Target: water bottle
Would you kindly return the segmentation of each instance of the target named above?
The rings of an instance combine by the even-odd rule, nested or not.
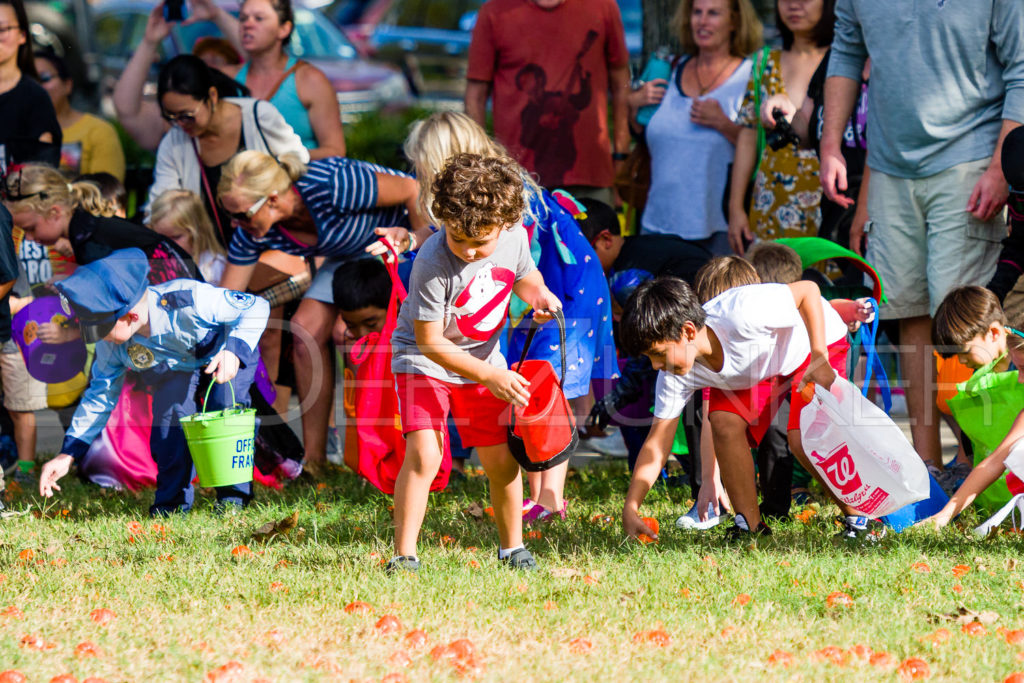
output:
[[[652,54],[641,75],[640,80],[646,82],[656,79],[670,79],[672,68],[670,58],[670,49],[666,46],[661,46]],[[641,107],[637,114],[637,120],[639,124],[646,126],[657,109],[659,105],[653,104]]]

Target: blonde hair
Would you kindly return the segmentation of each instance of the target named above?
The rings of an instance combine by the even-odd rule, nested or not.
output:
[[[695,277],[695,288],[698,300],[703,304],[732,288],[746,285],[759,284],[760,280],[756,271],[752,265],[742,257],[735,255],[730,255],[713,258],[700,268]]]
[[[221,255],[225,254],[225,250],[216,237],[212,223],[200,197],[189,190],[171,189],[159,195],[151,204],[149,224],[150,229],[159,222],[166,220],[189,235],[191,240],[194,258],[205,252],[212,252]]]
[[[217,188],[218,197],[236,191],[242,197],[248,200],[255,201],[275,193],[281,194],[289,189],[293,183],[306,173],[307,167],[296,155],[288,153],[283,155],[278,159],[262,151],[249,150],[240,152],[234,156],[224,165]]]
[[[465,114],[456,112],[438,112],[413,124],[403,146],[405,155],[414,166],[420,189],[419,198],[422,210],[433,220],[437,221],[431,209],[434,195],[433,182],[452,157],[458,154],[466,153],[493,158],[506,158],[510,156],[504,147],[489,136],[475,121]],[[539,218],[530,211],[530,196],[541,196],[542,190],[533,178],[517,163],[523,182],[524,211],[536,222]]]
[[[730,39],[730,54],[736,57],[746,58],[763,45],[763,26],[750,0],[726,0],[732,16],[733,30]],[[697,54],[697,47],[693,39],[690,17],[693,9],[694,0],[681,0],[676,12],[671,21],[671,27],[677,32],[684,54],[693,55]]]
[[[54,206],[61,206],[71,210],[80,209],[94,215],[106,217],[113,217],[118,209],[116,202],[106,199],[96,184],[86,180],[69,183],[64,175],[54,168],[40,164],[27,164],[16,170],[10,171],[4,181],[8,196],[13,194],[15,198],[7,202],[12,213],[26,211],[44,216]],[[17,196],[26,197],[19,200]]]

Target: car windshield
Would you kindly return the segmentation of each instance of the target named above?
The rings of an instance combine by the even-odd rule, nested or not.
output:
[[[329,20],[321,14],[302,8],[294,8],[295,28],[288,47],[289,52],[300,58],[313,59],[354,59],[357,55],[355,48]],[[184,51],[190,51],[198,39],[211,36],[219,37],[222,33],[214,23],[205,21],[192,24],[177,24],[175,29],[179,46]]]

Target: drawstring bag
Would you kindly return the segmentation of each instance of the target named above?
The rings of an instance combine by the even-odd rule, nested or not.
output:
[[[978,464],[994,451],[1009,432],[1014,421],[1024,409],[1024,385],[1018,382],[1018,371],[996,373],[992,371],[1001,358],[997,358],[991,363],[977,370],[969,380],[957,385],[958,393],[947,401],[952,414],[964,434],[971,440],[974,451],[974,465]],[[993,511],[1002,507],[1011,499],[1012,495],[1007,483],[1008,478],[1004,475],[976,497],[975,504],[984,510]]]
[[[559,327],[561,359],[561,376],[556,375],[551,363],[545,360],[525,360],[539,324],[532,322],[518,363],[510,367],[529,382],[530,399],[526,407],[510,405],[508,411],[508,445],[513,456],[524,470],[531,472],[545,471],[563,463],[576,451],[579,439],[574,416],[562,388],[566,371],[565,339],[566,335],[564,315],[558,310],[554,315]]]
[[[391,338],[397,325],[398,309],[407,294],[398,276],[396,252],[387,241],[381,240],[391,252],[392,257],[384,262],[393,283],[383,330],[372,333],[354,343],[350,353],[355,381],[349,382],[350,374],[346,368],[345,404],[347,420],[344,459],[347,465],[383,493],[391,495],[404,460],[406,442],[402,433],[398,397],[391,368],[392,355]],[[451,469],[451,460],[447,434],[445,434],[441,466],[430,487],[431,491],[444,489],[447,485]],[[347,409],[349,403],[352,407],[351,415]]]

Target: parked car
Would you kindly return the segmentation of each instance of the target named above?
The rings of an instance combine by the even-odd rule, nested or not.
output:
[[[360,57],[355,48],[339,29],[317,8],[301,1],[293,3],[295,27],[288,49],[291,53],[322,70],[335,88],[343,121],[349,121],[385,106],[406,105],[411,100],[406,78],[394,67]],[[143,36],[152,3],[138,0],[104,0],[93,7],[93,24],[100,74],[100,89],[105,94],[111,93],[118,78]],[[211,22],[198,22],[193,24],[174,24],[170,35],[159,48],[158,64],[154,66],[151,82],[147,86],[147,95],[155,94],[155,77],[160,65],[176,55],[190,52],[196,41],[202,37],[222,35],[219,28]],[[217,3],[232,13],[237,13],[239,4],[232,0]]]
[[[479,8],[485,0],[372,0],[365,4],[358,22],[344,26],[346,33],[362,53],[398,66],[407,77],[413,92],[427,106],[454,106],[464,95],[469,44]],[[634,60],[638,59],[642,43],[642,13],[641,0],[618,0],[623,19],[627,45]],[[354,0],[346,0],[337,5],[334,16],[340,19],[350,16]]]

